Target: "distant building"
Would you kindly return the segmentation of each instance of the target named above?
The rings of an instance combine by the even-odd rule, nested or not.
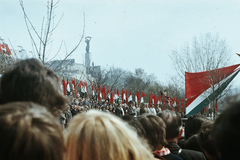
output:
[[[65,60],[57,60],[51,61],[46,65],[53,70],[58,74],[63,75],[85,81],[86,80],[94,81],[94,77],[90,74],[87,74],[87,70],[85,66],[85,65],[79,63],[75,63],[75,59],[69,59]]]

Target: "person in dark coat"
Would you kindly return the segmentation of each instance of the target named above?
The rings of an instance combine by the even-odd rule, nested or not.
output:
[[[181,138],[183,131],[182,126],[182,122],[181,117],[177,112],[169,110],[164,110],[157,115],[161,118],[162,118],[166,125],[166,137],[168,144],[166,147],[174,154],[180,156],[182,159],[187,160],[206,160],[206,159],[203,153],[196,151],[189,150],[185,149],[183,149],[177,144],[179,139]]]
[[[72,117],[76,115],[77,115],[78,111],[77,112],[77,108],[74,104],[72,107],[71,114],[72,112]]]

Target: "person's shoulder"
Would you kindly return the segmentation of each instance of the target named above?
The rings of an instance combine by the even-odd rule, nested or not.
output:
[[[167,160],[184,160],[182,158],[172,153],[169,154],[164,156],[161,156]]]
[[[203,153],[202,152],[185,149],[182,149],[181,153],[178,155],[184,159],[189,160],[206,160],[206,159]]]

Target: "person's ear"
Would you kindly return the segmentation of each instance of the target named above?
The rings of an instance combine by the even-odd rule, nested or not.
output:
[[[182,127],[177,138],[180,139],[183,133],[183,129]]]

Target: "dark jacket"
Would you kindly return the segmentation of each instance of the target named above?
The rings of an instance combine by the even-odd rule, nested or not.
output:
[[[78,113],[77,110],[73,109],[71,110],[72,116],[78,115],[76,114]]]
[[[179,156],[184,160],[206,160],[206,159],[203,153],[196,151],[189,150],[185,149],[181,149],[179,145],[176,143],[172,142],[168,142],[168,145],[165,147],[169,148],[169,149],[171,152],[172,153]]]

